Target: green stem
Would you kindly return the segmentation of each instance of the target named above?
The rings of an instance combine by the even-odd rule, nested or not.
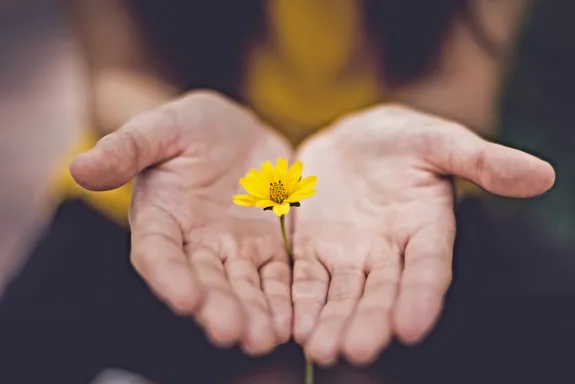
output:
[[[285,215],[281,215],[283,216],[280,216],[280,222],[283,240],[284,240],[284,245],[290,261],[293,261],[293,254],[290,243],[289,242],[287,236],[285,224]]]
[[[310,359],[306,357],[305,366],[305,384],[314,384],[314,368],[313,363]]]
[[[289,242],[287,236],[286,228],[285,223],[285,214],[280,217],[280,223],[282,235],[286,252],[291,262],[293,262],[293,253]],[[305,362],[305,384],[314,384],[314,368],[313,363],[310,359],[306,357]]]

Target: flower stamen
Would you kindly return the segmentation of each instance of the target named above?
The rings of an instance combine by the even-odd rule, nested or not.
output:
[[[278,182],[270,182],[269,192],[270,194],[270,200],[274,202],[279,204],[283,203],[284,200],[287,199],[288,195],[284,185],[282,181],[281,180]]]

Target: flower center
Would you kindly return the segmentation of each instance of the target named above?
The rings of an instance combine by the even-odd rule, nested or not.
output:
[[[283,202],[287,197],[287,192],[284,185],[283,185],[282,181],[278,181],[280,182],[271,182],[269,191],[270,193],[270,200],[274,202],[279,204]]]

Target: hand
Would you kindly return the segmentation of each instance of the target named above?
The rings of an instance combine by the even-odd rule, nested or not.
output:
[[[279,343],[287,341],[291,334],[292,307],[290,294],[291,274],[276,217],[268,212],[235,206],[232,202],[233,195],[242,192],[237,181],[252,167],[256,167],[266,160],[290,156],[289,146],[238,105],[214,93],[196,91],[190,95],[133,119],[118,131],[103,138],[92,150],[77,157],[72,165],[72,173],[77,182],[87,189],[97,191],[114,189],[135,178],[130,216],[132,236],[131,262],[154,292],[179,314],[193,316],[215,344],[223,346],[239,343],[247,353],[263,354]]]
[[[451,280],[451,267],[455,230],[453,190],[448,175],[455,175],[471,181],[490,192],[505,196],[526,198],[544,193],[554,182],[554,171],[549,164],[525,153],[485,141],[460,125],[404,107],[395,105],[378,107],[342,121],[302,146],[299,154],[307,173],[318,176],[317,195],[296,210],[294,242],[295,263],[292,293],[294,305],[294,338],[304,346],[309,357],[321,364],[332,364],[341,352],[353,363],[362,364],[372,362],[395,334],[404,343],[416,343],[431,329],[442,309],[443,299]]]

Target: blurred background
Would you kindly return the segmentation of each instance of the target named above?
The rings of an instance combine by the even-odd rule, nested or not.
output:
[[[83,113],[86,104],[84,87],[83,66],[77,43],[66,19],[55,1],[49,0],[18,1],[13,0],[3,0],[0,4],[0,160],[0,197],[0,293],[5,286],[8,278],[22,264],[22,258],[30,249],[52,213],[53,205],[46,200],[49,181],[63,155],[80,131],[85,120]]]
[[[474,250],[469,257],[470,262],[456,266],[468,279],[461,284],[474,294],[512,295],[523,292],[553,300],[558,297],[572,297],[575,293],[575,259],[573,253],[575,218],[575,171],[572,154],[575,137],[571,129],[575,87],[575,50],[569,42],[575,31],[571,20],[575,7],[567,1],[554,0],[539,6],[524,37],[521,50],[502,101],[498,124],[501,142],[530,151],[552,161],[558,172],[557,187],[546,196],[526,203],[488,197],[488,212],[504,212],[493,221],[477,221],[465,227],[459,241]],[[87,110],[91,103],[86,91],[89,85],[87,64],[70,19],[62,10],[62,3],[54,0],[0,0],[0,302],[4,290],[26,263],[26,258],[46,231],[57,207],[53,199],[53,179],[71,154],[70,150],[83,136],[90,119]],[[127,375],[124,370],[103,371],[94,384],[144,383],[143,379]],[[382,383],[369,375],[355,376],[345,369],[329,378],[360,384]],[[276,371],[236,378],[238,382],[276,383],[280,379]],[[488,244],[498,244],[497,252],[505,257],[498,259],[496,269],[483,258],[490,250]],[[104,18],[110,17],[108,28],[100,30],[113,43],[116,14],[103,14]],[[115,90],[113,82],[105,85],[120,98],[125,95],[122,88]],[[470,211],[478,210],[478,202],[468,203]],[[483,287],[479,293],[474,287],[476,282]],[[164,89],[166,95],[174,94],[172,89]],[[93,5],[92,12],[98,12],[99,6]],[[143,105],[155,105],[153,99]],[[471,232],[485,235],[471,237]],[[400,351],[397,358],[402,359],[404,352]]]

